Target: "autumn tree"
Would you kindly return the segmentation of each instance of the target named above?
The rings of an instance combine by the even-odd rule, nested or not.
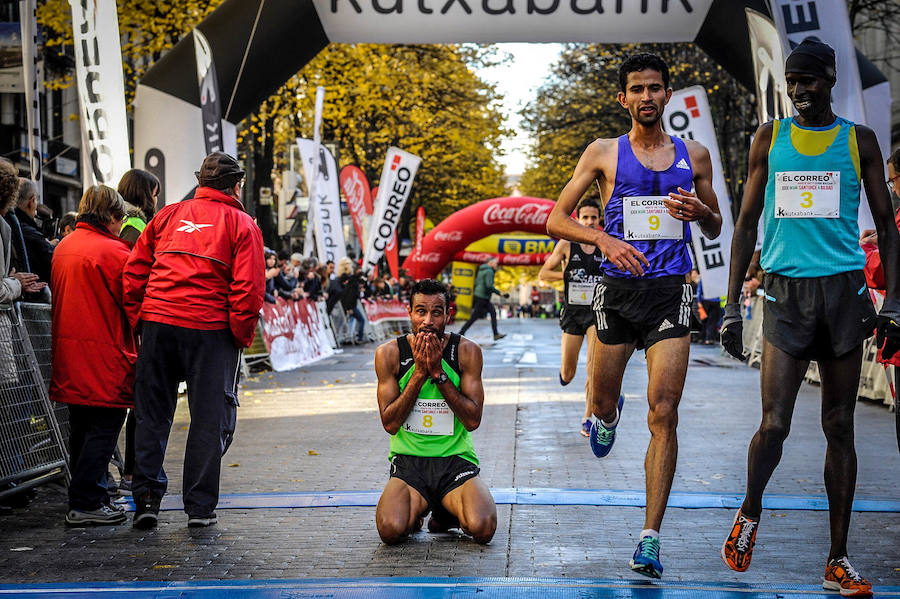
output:
[[[675,90],[699,84],[706,89],[720,145],[727,187],[732,198],[738,197],[746,171],[746,149],[756,125],[751,93],[747,90],[693,43],[627,45],[567,44],[544,85],[537,92],[537,97],[522,111],[524,126],[535,140],[529,163],[519,185],[524,194],[555,199],[573,172],[579,156],[590,142],[599,137],[616,137],[630,129],[630,116],[617,102],[619,66],[627,56],[636,52],[652,52],[661,56],[669,66],[672,86]],[[597,190],[593,188],[585,195],[597,195]]]

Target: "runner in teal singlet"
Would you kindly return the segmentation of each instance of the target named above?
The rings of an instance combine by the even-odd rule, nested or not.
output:
[[[481,423],[484,395],[481,377],[482,359],[480,346],[454,333],[446,335],[445,327],[448,317],[449,293],[441,283],[427,279],[415,283],[411,289],[409,312],[413,332],[379,346],[375,355],[375,368],[378,379],[377,398],[383,427],[391,435],[389,458],[391,464],[390,477],[376,508],[376,525],[382,540],[388,544],[398,543],[421,527],[424,517],[430,510],[429,532],[443,532],[452,528],[460,528],[477,542],[488,544],[497,528],[496,507],[489,489],[479,477],[478,462],[470,434]]]
[[[878,143],[872,130],[834,115],[829,98],[836,79],[834,50],[823,43],[809,38],[794,49],[785,64],[787,91],[799,115],[760,125],[750,149],[748,180],[733,237],[728,302],[721,335],[725,350],[743,360],[742,321],[737,301],[757,236],[757,224],[762,214],[765,225],[761,265],[766,272],[761,373],[762,421],[749,447],[747,490],[720,555],[732,570],[743,571],[749,567],[762,509],[762,494],[782,455],[797,394],[811,360],[817,360],[821,377],[822,427],[826,437],[825,484],[830,506],[831,546],[826,563],[823,587],[846,596],[871,596],[871,585],[852,567],[847,556],[847,540],[857,471],[853,417],[862,361],[862,343],[878,325],[879,341],[889,343],[883,352],[889,358],[900,340],[900,272],[900,240],[893,222]],[[861,180],[877,227],[881,255],[886,266],[887,296],[881,314],[876,318],[863,275],[864,255],[857,241]],[[803,537],[797,539],[795,550],[805,550]]]

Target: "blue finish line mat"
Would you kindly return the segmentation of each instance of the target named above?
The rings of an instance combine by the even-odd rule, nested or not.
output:
[[[13,596],[34,598],[75,599],[100,596],[133,599],[158,599],[180,597],[186,599],[246,598],[251,599],[309,599],[326,597],[336,599],[452,599],[463,598],[494,599],[559,599],[572,597],[603,599],[832,599],[838,595],[814,586],[788,585],[749,585],[730,583],[622,581],[582,579],[514,578],[375,578],[345,579],[335,578],[302,580],[247,580],[213,581],[50,584],[34,585],[0,585],[0,599]],[[900,597],[900,586],[874,588],[877,597]]]
[[[593,489],[516,488],[496,488],[491,490],[497,504],[557,506],[578,506],[646,507],[646,497],[643,491]],[[216,509],[260,509],[338,507],[375,507],[382,491],[356,491],[230,494],[221,495]],[[743,499],[743,494],[692,493],[671,492],[668,503],[669,508],[700,509],[719,508],[738,509]],[[810,495],[789,495],[769,494],[764,496],[763,507],[770,510],[796,510],[827,511],[828,504],[826,496]],[[900,498],[856,498],[853,504],[853,512],[881,512],[900,513]],[[161,510],[183,510],[181,495],[171,495],[164,498],[161,506]],[[133,512],[134,504],[129,500],[129,509]]]

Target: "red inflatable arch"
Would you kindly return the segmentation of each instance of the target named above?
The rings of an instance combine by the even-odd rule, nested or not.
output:
[[[539,198],[518,196],[484,200],[461,210],[446,218],[423,238],[421,255],[414,252],[404,261],[403,268],[418,278],[435,278],[445,265],[470,244],[489,235],[513,231],[522,231],[546,236],[546,223],[555,202]]]

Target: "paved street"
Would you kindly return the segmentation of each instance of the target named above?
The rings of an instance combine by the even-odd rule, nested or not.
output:
[[[374,527],[374,507],[220,508],[218,526],[189,531],[183,511],[163,511],[159,528],[145,533],[129,526],[68,530],[63,524],[66,497],[60,487],[43,487],[29,507],[0,518],[0,583],[13,583],[413,577],[530,577],[637,582],[628,565],[644,518],[640,507],[508,504],[498,506],[499,526],[492,544],[481,547],[462,535],[419,533],[403,546],[382,546]],[[492,488],[643,491],[643,456],[649,437],[646,424],[646,365],[642,352],[634,356],[624,379],[625,404],[616,445],[610,457],[597,461],[577,429],[583,408],[584,356],[574,383],[564,388],[557,383],[560,331],[553,320],[500,321],[506,340],[489,342],[489,325],[482,321],[470,331],[471,338],[484,343],[486,404],[482,425],[473,435],[484,478]],[[386,482],[388,439],[378,420],[372,364],[374,345],[366,345],[293,372],[258,374],[244,384],[236,439],[223,464],[222,494],[269,495],[305,492],[378,491]],[[777,509],[764,512],[752,568],[741,575],[722,565],[718,552],[734,516],[732,508],[708,507],[697,509],[669,508],[660,539],[667,584],[734,583],[819,588],[828,548],[828,512],[808,509]],[[680,412],[678,468],[672,492],[735,495],[743,493],[747,445],[760,420],[759,372],[725,358],[717,347],[692,346],[692,361]],[[822,474],[825,443],[820,427],[818,388],[804,385],[797,403],[792,432],[768,492],[809,498],[824,496]],[[859,476],[856,497],[900,501],[900,463],[891,416],[884,405],[860,403],[856,423]],[[852,561],[873,584],[900,592],[900,512],[854,512],[850,543]],[[166,461],[171,493],[180,494],[180,465],[188,424],[186,405],[181,402]]]

